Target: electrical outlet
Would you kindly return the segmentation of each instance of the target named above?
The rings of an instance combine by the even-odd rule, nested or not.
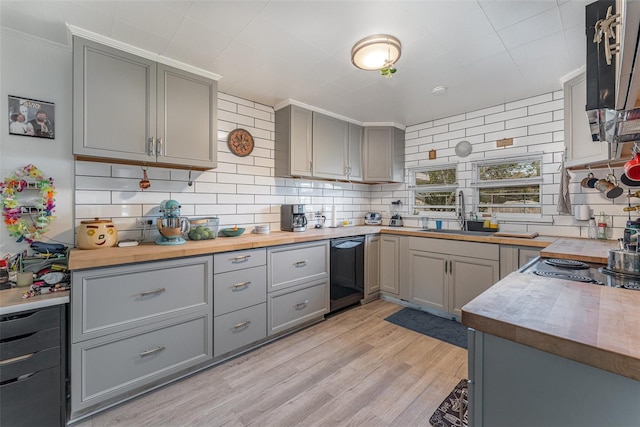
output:
[[[149,218],[143,218],[137,218],[136,221],[136,228],[141,229],[147,228],[147,229],[152,227],[153,225],[153,219]]]

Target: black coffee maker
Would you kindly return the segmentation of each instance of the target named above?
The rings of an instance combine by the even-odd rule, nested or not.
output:
[[[305,213],[305,204],[286,204],[281,206],[281,231],[295,231],[300,232],[306,230],[307,220]]]

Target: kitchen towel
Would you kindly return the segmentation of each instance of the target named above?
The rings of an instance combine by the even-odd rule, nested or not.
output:
[[[572,213],[570,197],[569,190],[569,184],[571,178],[568,171],[564,166],[564,161],[561,166],[562,169],[559,194],[559,198],[557,208],[558,213],[571,215]]]

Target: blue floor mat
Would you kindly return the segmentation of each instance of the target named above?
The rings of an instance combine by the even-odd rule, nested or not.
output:
[[[467,349],[467,328],[462,324],[452,320],[442,318],[423,311],[407,308],[403,309],[385,318],[385,320],[400,326],[446,342]]]

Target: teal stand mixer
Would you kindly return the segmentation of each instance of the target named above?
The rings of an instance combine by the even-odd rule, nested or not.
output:
[[[189,232],[190,226],[188,219],[184,217],[180,217],[180,204],[175,200],[169,200],[161,204],[160,210],[163,214],[163,216],[157,219],[157,227],[161,235],[155,242],[157,245],[178,245],[186,243],[185,239],[181,236]]]

